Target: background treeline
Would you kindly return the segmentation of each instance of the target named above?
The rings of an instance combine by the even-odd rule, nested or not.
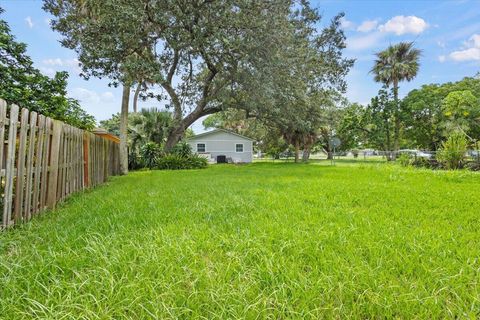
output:
[[[438,150],[449,135],[458,130],[464,134],[473,149],[480,138],[480,76],[463,78],[461,81],[442,84],[433,84],[425,85],[408,93],[400,102],[400,109],[399,118],[401,135],[400,144],[400,149],[420,149],[434,151]],[[388,151],[394,150],[392,143],[394,115],[391,91],[385,88],[367,105],[353,104],[342,110],[343,116],[338,127],[338,133],[343,139],[343,149],[359,148],[370,148]]]
[[[26,44],[16,41],[15,36],[11,34],[11,30],[5,20],[0,19],[0,98],[6,100],[8,104],[16,104],[23,108],[38,112],[44,115],[83,129],[90,129],[94,127],[95,123],[94,117],[86,113],[81,107],[78,100],[67,97],[67,86],[68,72],[56,72],[53,78],[44,75],[37,69],[33,65],[33,61],[26,53]],[[4,11],[0,6],[0,16]]]
[[[395,104],[392,90],[384,86],[368,105],[349,103],[340,97],[333,103],[323,104],[317,109],[319,120],[310,137],[305,136],[301,146],[305,161],[311,152],[323,151],[329,153],[332,149],[330,143],[335,136],[342,142],[337,151],[354,151],[358,149],[372,149],[382,151],[395,151],[394,140],[396,116],[399,120],[399,149],[414,149],[438,151],[450,136],[460,132],[466,140],[466,148],[477,150],[480,137],[480,76],[467,77],[457,82],[425,85],[408,93],[403,99],[399,100],[399,112],[395,112]],[[285,155],[293,156],[295,148],[276,126],[271,123],[259,121],[254,118],[249,118],[244,111],[230,110],[207,117],[203,122],[205,128],[226,128],[253,138],[257,140],[256,149],[274,157]]]

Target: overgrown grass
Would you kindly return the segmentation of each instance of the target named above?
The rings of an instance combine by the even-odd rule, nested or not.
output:
[[[386,164],[355,164],[331,166],[324,164],[298,165],[288,163],[214,166],[204,170],[180,171],[144,171],[113,179],[109,184],[73,197],[58,209],[18,229],[0,235],[0,318],[100,319],[189,318],[276,318],[405,318],[480,318],[480,175],[468,172],[440,172],[406,169]]]

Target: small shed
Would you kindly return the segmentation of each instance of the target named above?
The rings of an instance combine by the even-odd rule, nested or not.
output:
[[[187,141],[194,152],[205,157],[212,163],[249,163],[253,161],[253,144],[254,140],[248,137],[223,129],[215,129],[215,130],[203,133],[187,139]]]

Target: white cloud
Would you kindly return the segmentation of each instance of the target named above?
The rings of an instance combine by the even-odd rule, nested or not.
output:
[[[391,19],[384,24],[379,26],[379,30],[383,32],[389,32],[394,33],[397,35],[401,35],[410,33],[413,34],[420,34],[428,28],[428,24],[421,18],[414,16],[407,16],[399,15],[401,16],[396,16]]]
[[[378,24],[378,20],[367,20],[365,21],[364,21],[358,26],[356,30],[360,32],[369,32],[375,29],[377,29],[376,28]]]
[[[75,72],[78,73],[82,72],[81,71],[80,64],[79,60],[75,58],[71,59],[51,58],[49,59],[45,59],[41,62],[46,66],[47,66],[51,68],[55,67],[58,69],[62,69],[69,68]]]
[[[470,42],[474,47],[479,48],[480,48],[480,34],[475,34],[470,38]]]
[[[353,50],[355,51],[362,50],[374,47],[378,44],[383,37],[383,35],[379,32],[375,32],[367,35],[347,38],[347,49]]]
[[[70,97],[77,99],[82,103],[95,104],[97,104],[101,102],[111,102],[115,100],[115,97],[113,93],[109,91],[100,94],[94,91],[79,87],[75,87],[77,88],[72,89],[70,93]]]
[[[55,75],[56,71],[54,69],[47,67],[40,67],[39,70],[45,75],[50,76],[48,77],[53,77]]]
[[[62,66],[75,67],[79,65],[79,60],[75,58],[73,59],[69,59],[53,58],[49,58],[51,59],[46,59],[42,61],[43,64],[53,66]]]
[[[457,61],[480,61],[480,48],[471,48],[463,50],[457,51],[452,52],[449,56],[452,60]]]
[[[102,101],[107,102],[113,102],[115,99],[115,97],[113,93],[109,91],[102,93],[101,96],[100,95]]]
[[[25,22],[26,22],[29,28],[33,28],[34,24],[31,17],[29,16],[25,18]]]
[[[342,17],[340,23],[341,21],[341,28],[345,30],[349,30],[354,29],[355,25],[353,22],[348,20],[344,17]]]
[[[445,62],[446,60],[446,56],[445,55],[442,55],[438,56],[438,61],[441,62]]]
[[[461,50],[454,51],[450,53],[448,57],[452,60],[460,62],[465,61],[480,61],[480,34],[473,34],[469,39]]]

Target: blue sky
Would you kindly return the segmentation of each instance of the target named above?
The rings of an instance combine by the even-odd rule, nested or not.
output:
[[[381,85],[374,82],[369,70],[372,66],[375,52],[400,41],[414,41],[417,47],[423,50],[419,74],[411,83],[401,83],[400,94],[404,95],[410,90],[419,87],[423,84],[456,81],[466,76],[473,76],[480,71],[480,0],[436,1],[431,0],[415,1],[359,1],[322,0],[312,1],[312,5],[320,10],[324,18],[322,24],[326,24],[337,12],[346,12],[343,27],[347,36],[347,48],[344,54],[357,60],[347,79],[348,83],[347,97],[353,102],[368,103],[371,97],[377,93]],[[62,47],[58,41],[61,37],[48,26],[49,15],[41,9],[42,0],[0,0],[0,6],[7,10],[1,18],[8,22],[17,40],[27,43],[28,53],[33,59],[37,68],[47,75],[51,75],[56,71],[68,71],[70,75],[68,90],[70,96],[80,100],[83,108],[99,120],[105,119],[120,109],[121,90],[108,86],[108,80],[91,79],[87,82],[78,76],[79,71],[75,53]],[[140,103],[140,107],[160,106],[158,102],[151,100]],[[194,132],[203,132],[203,127],[198,120],[193,126]]]

